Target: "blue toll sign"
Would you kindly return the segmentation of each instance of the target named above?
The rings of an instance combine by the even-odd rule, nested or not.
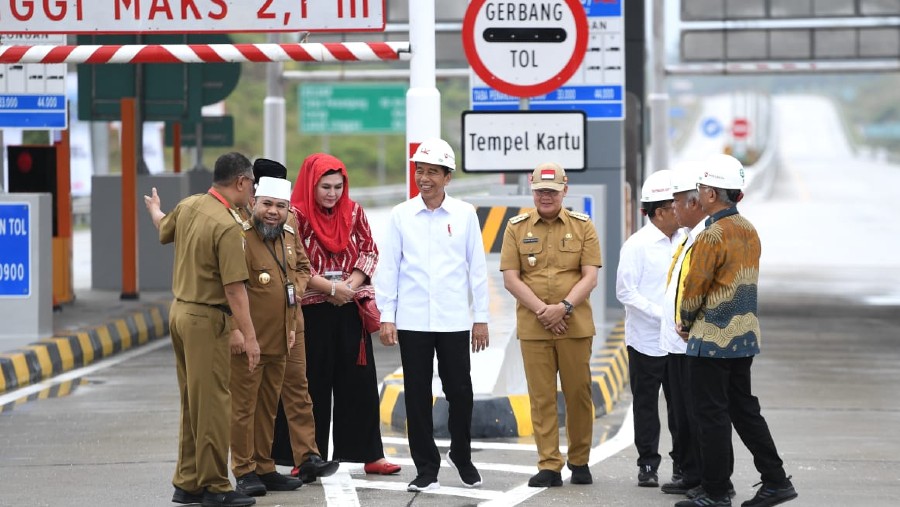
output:
[[[716,118],[712,117],[708,117],[703,120],[701,124],[701,129],[704,135],[708,137],[714,138],[721,134],[723,130],[723,126]]]
[[[27,297],[31,295],[30,284],[30,208],[28,203],[0,203],[0,297]]]

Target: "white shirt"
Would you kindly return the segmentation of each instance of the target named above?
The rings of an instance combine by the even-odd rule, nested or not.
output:
[[[660,349],[660,326],[667,273],[672,259],[672,240],[651,223],[647,223],[644,227],[628,238],[621,249],[616,281],[616,297],[625,307],[625,343],[644,355],[663,356],[667,353]]]
[[[377,306],[381,312],[381,322],[394,322],[399,330],[442,332],[469,331],[473,322],[488,323],[488,309],[487,272],[483,242],[478,218],[472,205],[446,195],[441,206],[433,211],[428,210],[421,196],[417,196],[394,207],[391,211],[387,245],[379,245],[380,259],[374,282]]]
[[[675,329],[676,298],[682,262],[696,238],[705,228],[705,220],[701,220],[694,228],[688,232],[686,239],[683,235],[675,245],[680,245],[682,240],[686,242],[675,262],[672,274],[664,296],[663,313],[660,332],[660,348],[664,351],[675,354],[685,354],[687,344],[677,333]]]

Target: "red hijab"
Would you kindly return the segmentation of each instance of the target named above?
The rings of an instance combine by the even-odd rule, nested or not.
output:
[[[349,241],[351,226],[351,214],[355,203],[349,199],[349,182],[346,167],[340,160],[333,156],[322,153],[317,153],[307,157],[301,167],[292,193],[291,202],[309,222],[322,245],[330,252],[337,253],[344,251]],[[333,208],[329,210],[318,205],[315,198],[317,185],[324,174],[331,170],[338,170],[343,178],[343,192]]]

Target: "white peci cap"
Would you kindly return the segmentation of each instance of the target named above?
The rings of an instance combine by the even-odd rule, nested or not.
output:
[[[261,177],[257,186],[255,196],[260,198],[261,196],[290,201],[291,197],[291,184],[289,180],[285,179],[270,177]]]

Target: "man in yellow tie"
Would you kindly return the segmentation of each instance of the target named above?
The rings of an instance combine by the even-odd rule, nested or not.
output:
[[[696,186],[702,166],[702,162],[686,161],[675,166],[671,174],[671,182],[673,197],[673,209],[677,223],[683,229],[668,272],[660,334],[660,348],[667,353],[667,373],[670,390],[670,407],[678,430],[673,445],[679,452],[680,477],[673,477],[672,481],[662,485],[661,490],[668,494],[686,494],[694,498],[700,491],[699,443],[692,411],[692,401],[685,353],[686,344],[676,331],[676,323],[681,322],[677,310],[680,303],[680,290],[690,262],[689,255],[695,238],[705,227],[705,214],[699,204]]]

